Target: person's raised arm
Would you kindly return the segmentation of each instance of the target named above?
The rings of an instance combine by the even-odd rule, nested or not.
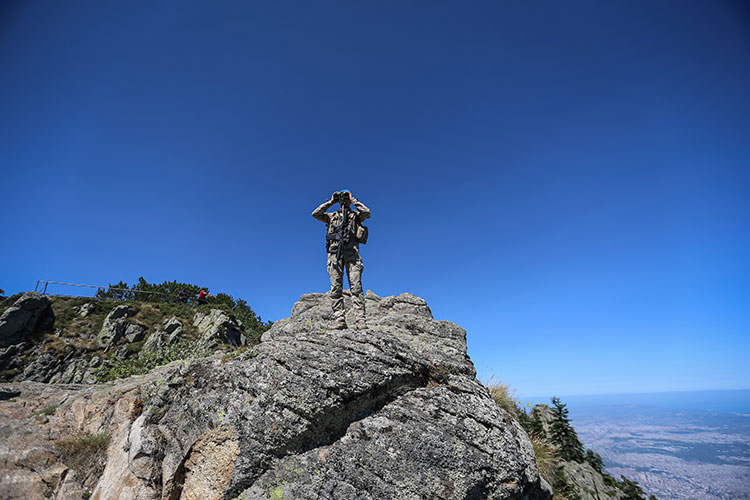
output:
[[[352,197],[351,202],[357,210],[358,217],[359,221],[363,221],[369,218],[371,215],[370,209],[362,203],[357,199]]]
[[[312,212],[312,216],[316,219],[322,221],[320,222],[329,223],[330,221],[329,214],[325,213],[327,209],[331,207],[335,202],[335,192],[330,199],[319,206]]]

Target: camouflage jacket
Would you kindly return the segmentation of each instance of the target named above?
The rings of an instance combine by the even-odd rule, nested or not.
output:
[[[341,208],[333,212],[325,212],[334,204],[330,200],[323,203],[312,212],[312,216],[318,220],[327,224],[327,235],[335,233],[337,227],[341,225],[343,216],[343,209]],[[371,216],[370,208],[368,208],[357,199],[352,199],[351,204],[354,208],[349,213],[347,224],[352,235],[356,234],[356,226]],[[346,245],[344,249],[346,259],[359,258],[359,244],[353,236]],[[331,240],[327,238],[326,243],[327,253],[336,253],[338,249],[339,241],[335,240]]]

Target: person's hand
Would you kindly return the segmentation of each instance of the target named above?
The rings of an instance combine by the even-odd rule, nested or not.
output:
[[[334,192],[332,195],[330,201],[329,199],[329,203],[334,204],[336,201],[336,196],[337,192]]]

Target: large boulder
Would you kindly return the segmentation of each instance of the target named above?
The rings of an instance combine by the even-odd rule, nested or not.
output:
[[[42,294],[34,292],[26,292],[17,301],[0,316],[0,347],[5,347],[15,344],[25,342],[32,333],[49,329],[53,326],[55,317],[48,297]]]
[[[213,309],[208,313],[203,313],[199,312],[195,314],[193,326],[197,327],[199,334],[199,344],[202,348],[207,350],[212,349],[222,343],[228,344],[236,347],[246,345],[247,340],[244,334],[245,327],[239,322],[232,319],[228,313],[222,310],[217,309]]]
[[[75,480],[96,499],[310,499],[342,500],[409,499],[551,499],[551,495],[537,472],[533,448],[524,430],[494,402],[486,388],[477,381],[473,364],[466,354],[466,333],[459,325],[433,319],[424,301],[409,294],[384,298],[368,293],[368,328],[363,330],[329,330],[330,300],[326,294],[306,294],[294,308],[292,317],[276,323],[260,343],[231,359],[226,355],[176,362],[145,375],[102,386],[63,386],[55,389],[32,383],[0,384],[0,392],[17,395],[9,407],[0,406],[7,443],[0,452],[0,482],[13,485],[11,498],[62,498],[61,490],[75,491]],[[53,454],[34,454],[29,451],[52,448],[47,440],[81,431],[108,434],[111,438],[106,451],[106,465],[102,472],[72,471]],[[54,417],[29,422],[30,414],[50,404],[58,405]],[[30,457],[24,461],[12,460],[13,455]]]
[[[551,435],[552,424],[555,419],[551,407],[545,404],[536,404],[529,413],[529,416],[540,423],[544,432],[545,436],[550,437]]]
[[[116,307],[109,313],[105,319],[102,327],[97,337],[99,345],[108,349],[126,334],[129,324],[127,320],[138,312],[136,309],[127,305],[121,305]]]
[[[153,331],[147,338],[138,356],[142,357],[157,352],[164,347],[176,344],[182,338],[183,332],[183,326],[177,317],[173,316],[163,321],[161,327]]]

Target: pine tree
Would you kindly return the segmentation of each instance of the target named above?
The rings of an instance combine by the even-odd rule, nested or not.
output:
[[[558,446],[558,452],[562,460],[579,462],[582,463],[585,459],[583,446],[579,440],[575,431],[570,422],[566,405],[562,403],[558,397],[552,397],[553,410],[552,408],[553,419],[550,431],[552,443]]]

